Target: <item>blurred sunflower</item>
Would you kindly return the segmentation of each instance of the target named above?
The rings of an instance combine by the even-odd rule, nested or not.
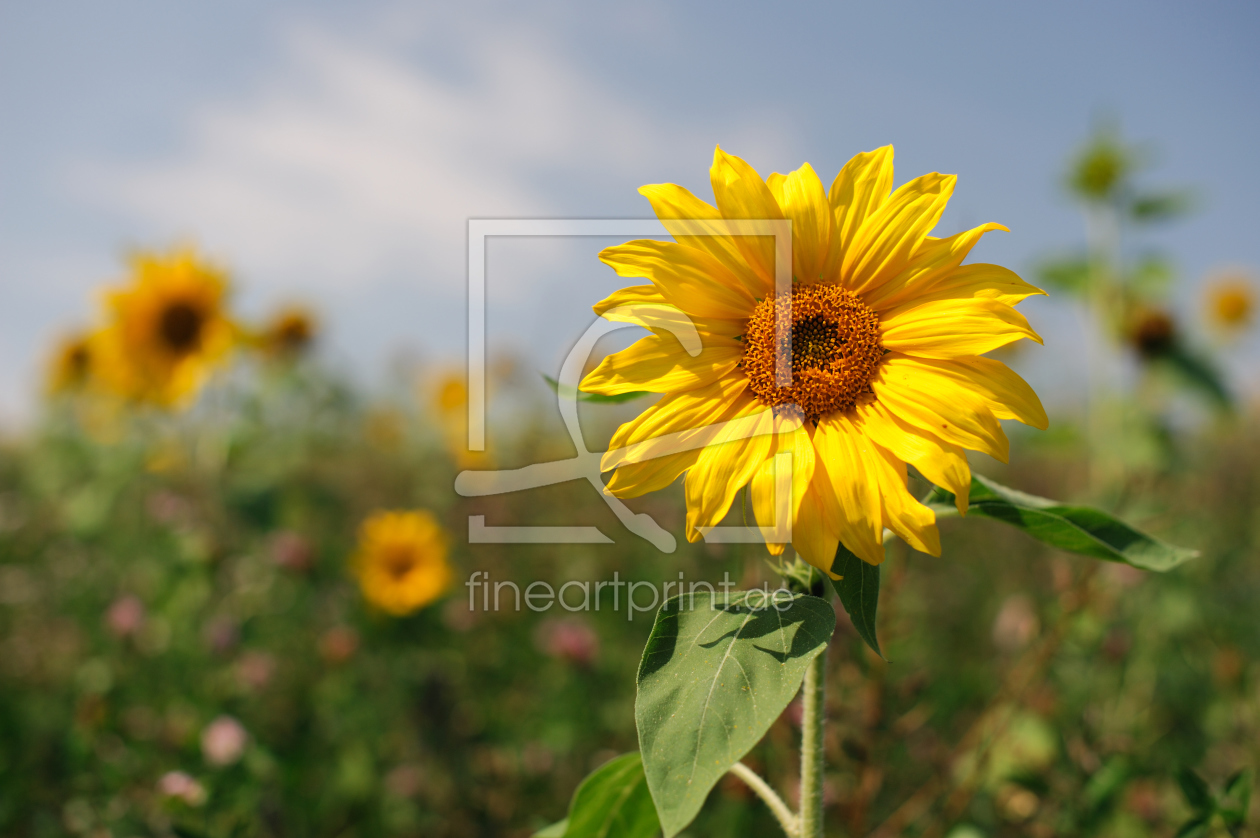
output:
[[[1148,361],[1167,356],[1177,348],[1179,341],[1179,331],[1175,321],[1170,313],[1160,308],[1141,306],[1131,315],[1127,335],[1130,344],[1141,358]]]
[[[652,284],[627,287],[594,306],[598,315],[620,306],[638,307],[614,316],[649,328],[653,334],[608,357],[582,381],[582,390],[610,395],[634,391],[660,392],[664,398],[615,432],[602,469],[615,469],[608,485],[613,494],[627,498],[665,487],[686,471],[687,535],[693,541],[722,520],[740,489],[750,483],[752,507],[762,527],[774,526],[775,453],[792,452],[793,546],[810,563],[829,572],[839,543],[871,564],[884,559],[882,533],[887,527],[920,551],[940,554],[934,513],[908,493],[906,463],[956,495],[960,512],[966,509],[970,480],[967,447],[1006,461],[1009,445],[998,420],[1013,419],[1044,429],[1046,414],[1033,390],[1004,364],[980,355],[1023,338],[1041,340],[1012,305],[1041,291],[997,264],[960,264],[983,233],[1005,227],[990,223],[943,239],[928,236],[946,206],[956,178],[932,172],[891,191],[894,152],[890,146],[854,156],[836,177],[828,194],[810,165],[763,180],[745,161],[717,149],[710,174],[717,208],[673,184],[648,185],[640,189],[676,242],[642,240],[608,248],[599,257],[623,277],[648,277]],[[791,219],[793,283],[789,298],[775,298],[774,243],[769,237],[683,234],[673,220]],[[725,422],[734,423],[700,449],[655,458],[651,439]],[[661,327],[663,306],[688,315],[704,346],[694,358]],[[792,384],[775,386],[775,318],[790,326]],[[737,439],[741,427],[756,434]]]
[[[319,331],[319,323],[313,312],[303,306],[289,306],[276,313],[265,325],[257,338],[261,350],[269,357],[276,360],[292,360],[309,350]]]
[[[229,283],[223,271],[200,260],[192,249],[179,249],[168,254],[140,253],[133,258],[131,284],[107,292],[105,301],[110,321],[94,343],[94,357],[100,377],[111,390],[127,399],[169,406],[185,403],[195,396],[209,373],[224,361],[236,341],[236,329],[224,310]]]
[[[491,462],[486,451],[469,451],[468,446],[468,401],[469,395],[464,370],[448,369],[440,372],[427,384],[428,398],[440,426],[444,440],[459,469],[486,468]]]
[[[431,603],[445,593],[454,575],[447,561],[449,536],[430,512],[418,511],[379,511],[367,519],[360,528],[358,549],[351,562],[364,597],[373,605],[394,616],[403,616]]]
[[[55,348],[49,367],[46,389],[50,395],[81,391],[90,383],[93,371],[93,336],[86,332],[69,336],[60,341]]]
[[[1254,320],[1256,303],[1254,286],[1243,273],[1230,273],[1220,277],[1209,286],[1207,293],[1208,313],[1210,322],[1219,330],[1226,333],[1237,333],[1249,327]]]

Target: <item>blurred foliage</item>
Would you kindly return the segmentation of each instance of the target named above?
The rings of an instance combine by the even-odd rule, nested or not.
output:
[[[495,498],[460,499],[450,490],[458,465],[446,431],[425,405],[366,403],[310,363],[223,383],[189,413],[94,416],[82,400],[60,400],[31,435],[0,450],[0,834],[7,836],[523,836],[563,817],[582,777],[613,755],[635,750],[633,673],[652,621],[607,608],[598,612],[469,611],[464,578],[477,569],[497,580],[640,579],[733,579],[748,588],[775,577],[761,549],[685,544],[668,556],[622,530],[603,502],[581,482]],[[1067,556],[1000,524],[943,522],[944,560],[895,549],[884,570],[878,614],[884,661],[870,651],[843,611],[829,654],[828,814],[834,830],[877,835],[940,835],[957,826],[981,835],[1167,835],[1207,813],[1206,829],[1227,829],[1252,780],[1230,780],[1260,758],[1260,578],[1254,510],[1260,502],[1260,435],[1245,428],[1197,440],[1177,473],[1136,476],[1126,517],[1170,541],[1202,547],[1204,558],[1162,576]],[[444,600],[405,618],[387,617],[364,603],[348,565],[358,525],[376,509],[427,508],[450,530],[457,582]],[[980,466],[1005,483],[1039,495],[1074,497],[1082,492],[1083,456],[1066,433],[1040,447],[1023,440],[1010,468]],[[492,454],[505,465],[571,456],[571,445],[537,404],[518,405],[490,429]],[[460,537],[473,513],[493,524],[595,523],[616,545],[476,545]],[[772,817],[738,780],[721,780],[688,835],[772,834]],[[799,706],[792,704],[748,759],[781,789],[794,785]],[[631,502],[677,533],[681,527],[682,498],[674,490]],[[1215,797],[1211,812],[1184,797],[1178,777],[1187,767],[1200,773]],[[591,425],[610,431],[618,405],[591,405]]]

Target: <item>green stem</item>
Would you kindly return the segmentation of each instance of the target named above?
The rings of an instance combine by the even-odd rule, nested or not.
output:
[[[800,838],[824,838],[823,813],[823,790],[826,650],[816,657],[807,670],[804,681],[804,698],[802,732],[800,806]]]
[[[799,838],[799,823],[797,817],[773,789],[758,774],[741,762],[736,762],[729,772],[738,777],[755,793],[765,802],[772,812],[789,838]]]

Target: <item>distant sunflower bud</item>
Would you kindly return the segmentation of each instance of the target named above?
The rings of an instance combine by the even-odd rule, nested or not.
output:
[[[48,373],[47,390],[49,394],[56,395],[81,391],[89,384],[93,371],[93,362],[92,338],[90,334],[81,333],[64,338],[57,346],[52,357]]]
[[[278,360],[291,360],[308,352],[314,343],[319,332],[318,320],[310,310],[299,306],[291,306],[276,313],[267,324],[260,335],[260,345],[265,355]]]
[[[1166,355],[1174,349],[1178,341],[1178,330],[1172,316],[1164,310],[1151,308],[1143,308],[1135,315],[1128,332],[1129,342],[1142,358],[1150,360]]]

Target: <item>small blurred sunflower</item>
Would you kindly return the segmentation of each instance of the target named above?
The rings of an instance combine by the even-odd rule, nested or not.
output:
[[[101,380],[115,393],[129,399],[168,407],[188,403],[197,393],[210,372],[225,361],[236,340],[236,328],[225,311],[228,283],[225,272],[202,261],[192,249],[179,249],[166,254],[143,252],[133,257],[130,284],[106,292],[108,324],[98,335],[94,345],[94,357]]]
[[[80,333],[63,338],[55,348],[48,370],[47,389],[49,394],[54,395],[81,391],[89,385],[93,374],[93,335],[86,333]]]
[[[313,312],[303,306],[289,306],[276,313],[266,324],[258,336],[258,344],[266,356],[278,360],[291,360],[303,354],[310,349],[319,331],[319,323]]]
[[[469,394],[464,371],[454,369],[446,369],[430,380],[425,388],[428,402],[436,416],[446,444],[458,467],[462,469],[488,467],[490,461],[486,451],[473,452],[468,449],[468,404]]]
[[[979,450],[1005,462],[1009,444],[998,420],[1013,419],[1044,429],[1048,421],[1039,399],[1027,383],[1003,364],[981,355],[1024,338],[1041,341],[1014,304],[1041,291],[997,264],[961,264],[982,235],[1003,226],[990,223],[941,239],[930,235],[954,189],[955,177],[931,172],[893,190],[893,149],[889,146],[852,157],[827,191],[810,165],[764,179],[744,161],[717,148],[710,173],[716,208],[676,184],[647,185],[640,190],[676,241],[639,240],[605,249],[599,257],[622,277],[646,277],[651,284],[626,287],[596,305],[594,311],[648,328],[653,334],[607,358],[581,383],[581,390],[608,395],[647,390],[663,398],[616,432],[601,468],[614,471],[607,489],[624,498],[666,487],[686,471],[687,537],[694,542],[724,518],[738,492],[748,484],[755,518],[764,528],[775,526],[776,453],[792,454],[792,542],[801,558],[829,573],[839,544],[872,565],[883,561],[885,527],[924,553],[940,554],[935,514],[907,492],[907,463],[955,495],[960,511],[966,510],[971,476],[964,449]],[[793,280],[790,295],[776,296],[774,242],[769,236],[696,235],[673,222],[719,219],[790,219]],[[723,424],[729,429],[702,447],[661,457],[654,439]],[[683,312],[696,328],[703,346],[694,357],[660,324]],[[781,387],[774,374],[780,324],[790,331],[791,384]]]
[[[1231,272],[1220,277],[1209,285],[1207,292],[1208,313],[1209,319],[1213,326],[1225,333],[1239,333],[1252,325],[1255,316],[1256,300],[1255,287],[1248,277],[1240,272]]]
[[[403,616],[432,603],[449,588],[454,574],[447,560],[449,536],[431,513],[423,510],[409,511],[384,511],[373,514],[361,525],[358,548],[351,562],[365,600],[393,616]]]

